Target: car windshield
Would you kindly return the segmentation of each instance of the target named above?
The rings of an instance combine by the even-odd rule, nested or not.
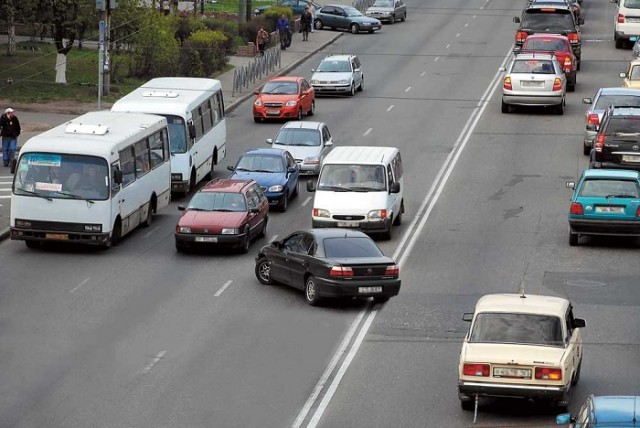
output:
[[[345,7],[343,8],[348,17],[349,16],[362,16],[362,14],[358,9],[351,7]]]
[[[185,153],[187,150],[187,145],[186,128],[184,120],[180,116],[175,116],[165,115],[168,124],[170,147],[170,153]]]
[[[637,136],[640,132],[640,116],[625,116],[621,117],[611,117],[606,127],[605,134],[608,136],[625,136],[625,134],[630,134],[633,136]]]
[[[393,1],[391,0],[376,0],[373,5],[373,7],[392,8],[393,6]]]
[[[626,106],[630,107],[639,106],[640,108],[640,95],[601,95],[597,100],[593,109],[596,110],[605,110],[608,106],[612,105],[617,106]]]
[[[536,39],[532,40],[526,39],[525,44],[525,49],[528,50],[558,51],[567,51],[570,49],[566,44],[566,43],[560,40],[554,40]]]
[[[298,94],[298,86],[297,82],[291,81],[276,81],[274,82],[267,82],[262,89],[260,93],[267,94]]]
[[[602,197],[604,198],[613,196],[620,197],[638,198],[640,194],[638,183],[636,181],[622,180],[590,179],[586,179],[583,183],[579,193],[580,196],[587,197]]]
[[[323,60],[318,67],[316,71],[321,72],[350,72],[351,70],[350,62],[346,60]]]
[[[220,211],[243,212],[247,211],[245,200],[243,195],[238,193],[218,192],[200,191],[193,196],[187,207],[187,210],[208,211]]]
[[[555,74],[555,73],[552,61],[548,60],[530,59],[525,60],[516,60],[511,70],[512,73],[522,73],[545,74]]]
[[[384,256],[383,254],[373,241],[368,237],[337,237],[335,238],[328,238],[323,240],[324,253],[326,258],[338,259],[343,258],[378,257]]]
[[[565,13],[561,13],[562,9],[558,9],[553,12],[546,12],[541,9],[531,9],[524,11],[521,28],[526,29],[542,31],[567,30],[576,28],[575,27],[572,14],[569,10],[565,10]]]
[[[290,146],[320,146],[321,144],[319,131],[315,129],[285,128],[280,131],[274,140],[275,144]]]
[[[241,159],[236,167],[236,170],[245,171],[262,172],[281,173],[285,171],[283,162],[281,158],[277,156],[265,155],[244,155]]]
[[[484,312],[478,314],[475,318],[472,331],[468,342],[479,343],[506,343],[557,346],[563,346],[563,337],[560,317],[547,315],[509,313],[498,313]]]
[[[318,182],[318,190],[345,191],[386,191],[386,177],[384,165],[359,165],[337,164],[328,164],[323,167]]]

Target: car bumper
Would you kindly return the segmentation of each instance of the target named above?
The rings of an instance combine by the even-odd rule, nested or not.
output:
[[[10,227],[10,240],[16,240],[46,242],[61,242],[77,244],[99,245],[103,245],[109,240],[109,233],[81,233],[73,231],[57,230],[30,229]]]
[[[245,238],[246,234],[224,235],[184,234],[185,233],[177,234],[174,235],[176,244],[181,244],[185,246],[204,245],[216,245],[239,246],[242,244]]]
[[[357,230],[367,233],[386,233],[392,226],[390,220],[388,219],[373,221],[368,220],[352,221],[344,220],[346,221],[322,218],[312,218],[312,228],[341,228]]]
[[[640,236],[640,220],[618,220],[614,221],[610,220],[601,220],[569,219],[570,231],[575,234],[596,235],[623,236]]]
[[[532,106],[552,106],[561,104],[563,100],[563,96],[562,92],[557,94],[549,95],[529,95],[507,94],[503,94],[502,100],[505,104],[509,105]]]
[[[322,94],[347,94],[351,92],[351,83],[347,84],[341,85],[312,85],[315,91],[315,95]]]
[[[458,387],[460,398],[464,398],[473,399],[475,395],[482,397],[529,398],[560,399],[564,399],[567,395],[569,387],[565,386],[532,385],[512,384],[507,384],[483,382],[476,382],[459,380]]]
[[[319,163],[313,164],[306,164],[302,162],[296,164],[300,167],[299,171],[301,175],[318,175],[320,170],[320,165]]]
[[[265,192],[265,196],[267,197],[269,204],[269,206],[277,206],[281,205],[284,199],[286,192],[280,192],[276,193],[272,192]]]
[[[182,181],[172,181],[171,184],[171,191],[177,193],[187,193],[189,190],[189,183],[188,181],[184,181],[180,180]]]
[[[593,147],[593,143],[596,137],[597,133],[596,131],[591,131],[585,130],[584,139],[584,145],[589,147]]]
[[[634,24],[627,24],[622,28],[617,28],[615,31],[615,39],[629,40],[631,37],[640,35],[640,24]]]
[[[392,13],[386,13],[384,14],[368,14],[366,15],[367,17],[376,19],[380,21],[392,21],[393,17]]]
[[[322,278],[316,278],[316,288],[319,296],[324,297],[392,297],[398,295],[401,285],[401,279],[396,279],[365,281],[355,281],[345,284],[345,281],[338,281]],[[380,292],[373,292],[369,290],[372,287],[380,287]]]
[[[276,107],[263,109],[254,109],[253,113],[254,117],[262,120],[275,119],[296,118],[298,115],[298,106],[294,106],[292,107]]]

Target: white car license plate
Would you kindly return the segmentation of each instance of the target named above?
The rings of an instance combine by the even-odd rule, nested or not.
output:
[[[358,292],[363,294],[374,293],[381,293],[382,291],[382,287],[380,286],[375,286],[373,287],[358,287]]]
[[[544,81],[521,81],[521,86],[524,87],[530,88],[531,87],[544,87]]]
[[[623,214],[624,212],[624,207],[612,206],[596,206],[595,208],[595,212],[598,213],[612,213]]]
[[[195,242],[202,242],[213,243],[217,243],[218,239],[217,237],[201,237],[199,236],[195,238]]]
[[[268,115],[279,115],[280,113],[280,111],[278,110],[267,110],[266,113]]]
[[[360,223],[356,222],[337,222],[337,227],[358,227]]]
[[[631,23],[638,23],[640,22],[640,18],[635,18],[627,17],[625,18],[626,22]]]
[[[622,162],[625,162],[636,163],[640,162],[640,156],[638,155],[622,155]]]
[[[527,379],[531,378],[531,369],[506,368],[497,367],[493,369],[493,377],[516,378]]]

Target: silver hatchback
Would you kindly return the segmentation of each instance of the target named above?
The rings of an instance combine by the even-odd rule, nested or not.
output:
[[[333,147],[333,139],[326,124],[322,122],[298,121],[290,121],[283,125],[274,139],[266,139],[267,144],[271,144],[273,148],[278,148],[286,150],[293,156],[300,169],[300,175],[316,175],[319,173],[321,164],[325,157]]]
[[[503,82],[502,101],[502,113],[508,113],[513,106],[552,106],[556,114],[563,114],[565,102],[567,80],[561,65],[553,54],[545,53],[524,53],[516,55],[514,59],[507,68],[500,69],[507,72]]]
[[[372,6],[368,7],[366,10],[365,15],[369,17],[388,22],[392,25],[398,19],[403,22],[406,20],[407,12],[406,4],[401,0],[375,0]]]

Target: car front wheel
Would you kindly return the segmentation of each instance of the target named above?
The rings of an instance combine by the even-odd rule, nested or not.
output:
[[[358,24],[352,23],[350,27],[350,32],[353,34],[357,34],[359,30]]]
[[[256,277],[260,283],[267,285],[273,285],[275,282],[271,279],[270,274],[271,264],[266,257],[261,257],[256,264],[255,269],[255,273]]]
[[[316,306],[319,304],[320,298],[317,293],[317,289],[314,275],[310,275],[306,280],[304,289],[305,295],[305,299],[308,304],[312,306]]]

